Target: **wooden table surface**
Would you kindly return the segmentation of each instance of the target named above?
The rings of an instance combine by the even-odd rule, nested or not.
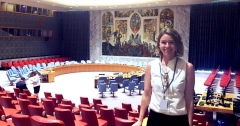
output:
[[[233,100],[232,101],[228,101],[224,100],[224,103],[230,103],[230,107],[225,107],[218,105],[220,106],[214,106],[216,105],[212,106],[210,103],[209,105],[205,104],[202,106],[199,105],[201,101],[202,102],[206,103],[206,100],[202,100],[202,97],[205,96],[206,96],[206,92],[204,92],[198,102],[196,108],[200,110],[212,112],[217,112],[224,113],[233,114]],[[225,99],[227,98],[231,98],[233,99],[233,94],[227,93],[226,94]],[[214,95],[221,94],[219,93],[214,93]]]

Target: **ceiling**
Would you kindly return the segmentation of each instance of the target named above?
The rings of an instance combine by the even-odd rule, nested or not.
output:
[[[55,10],[58,11],[70,11],[85,10],[89,11],[90,10],[109,10],[128,9],[134,8],[153,7],[163,6],[182,5],[196,4],[205,3],[217,2],[226,1],[240,1],[240,0],[2,0],[0,1],[11,3],[33,6],[38,7]]]

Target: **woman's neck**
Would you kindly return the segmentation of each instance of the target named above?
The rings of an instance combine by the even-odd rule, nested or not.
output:
[[[166,65],[167,66],[170,60],[174,59],[176,56],[172,57],[168,57],[164,56],[166,57],[162,56],[161,59],[161,63]]]

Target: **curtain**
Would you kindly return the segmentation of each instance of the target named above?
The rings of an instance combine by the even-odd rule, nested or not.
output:
[[[236,2],[221,2],[217,3],[203,4],[195,5],[191,5],[190,18],[190,27],[189,58],[189,62],[194,64],[196,70],[211,70],[220,66],[221,70],[227,69],[231,67],[233,71],[234,70],[239,69],[240,63],[239,65],[240,53],[240,42],[239,44],[240,38],[240,4]]]
[[[63,12],[62,17],[62,22],[60,23],[62,26],[62,41],[61,56],[70,57],[72,57],[72,59],[78,61],[83,60],[87,60],[90,58],[89,51],[90,46],[89,48],[90,24],[90,15],[88,11],[71,11],[69,12]]]

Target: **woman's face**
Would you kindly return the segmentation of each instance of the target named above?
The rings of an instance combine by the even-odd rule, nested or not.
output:
[[[168,57],[172,58],[175,57],[175,53],[177,50],[176,45],[173,39],[170,35],[166,34],[165,34],[161,37],[160,41],[159,46],[161,53],[162,51],[163,57]]]

